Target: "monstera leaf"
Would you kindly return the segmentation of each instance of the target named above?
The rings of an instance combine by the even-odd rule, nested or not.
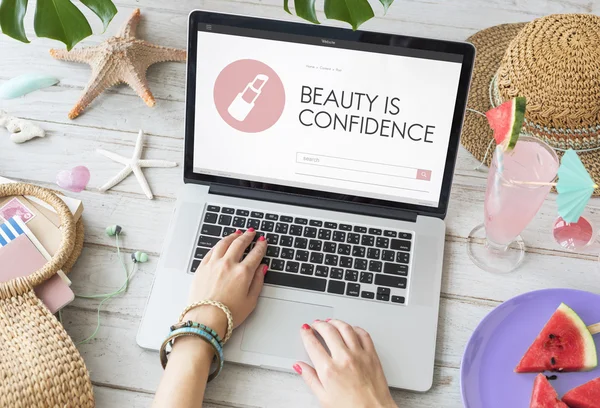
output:
[[[374,17],[374,12],[368,0],[324,0],[324,6],[325,16],[329,19],[333,19],[349,23],[355,31],[363,23]],[[300,17],[306,20],[316,24],[320,23],[317,17],[315,7],[315,0],[294,0],[294,6],[296,14]],[[394,0],[379,0],[386,12]],[[288,13],[292,14],[289,5],[289,0],[284,0],[284,8]]]
[[[80,41],[92,34],[92,30],[87,20],[81,11],[69,0],[37,0],[34,21],[34,27],[36,36],[50,38],[63,42],[69,50]],[[28,0],[1,0],[0,9],[0,27],[3,33],[13,38],[26,43],[30,42],[25,34],[24,19],[28,4]],[[80,0],[83,4],[95,13],[102,20],[105,30],[117,12],[117,9],[111,0]]]

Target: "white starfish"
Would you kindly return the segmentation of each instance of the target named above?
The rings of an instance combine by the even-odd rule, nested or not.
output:
[[[97,152],[121,164],[125,165],[125,168],[118,173],[115,177],[99,188],[99,191],[104,192],[113,187],[117,184],[124,180],[127,176],[133,172],[148,199],[152,199],[153,195],[148,183],[142,171],[142,168],[152,167],[167,168],[176,167],[178,163],[162,160],[151,160],[141,159],[143,145],[144,133],[140,129],[132,158],[130,159],[102,149],[98,149]]]

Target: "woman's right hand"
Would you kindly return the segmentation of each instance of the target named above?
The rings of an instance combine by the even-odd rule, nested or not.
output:
[[[328,319],[327,321],[315,321],[312,327],[306,324],[302,326],[301,333],[302,339],[309,356],[314,364],[314,368],[303,362],[299,362],[293,367],[296,372],[301,375],[320,402],[322,408],[335,408],[339,407],[356,408],[398,408],[391,396],[381,364],[370,335],[363,329],[351,326],[341,321]],[[332,354],[330,356],[315,335],[315,331],[319,333]]]

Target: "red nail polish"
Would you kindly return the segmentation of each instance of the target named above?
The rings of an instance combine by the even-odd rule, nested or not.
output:
[[[328,318],[324,321],[327,322],[329,322],[333,319],[329,318]]]
[[[314,319],[316,320],[313,322],[317,323],[315,322],[320,322],[320,319]]]
[[[300,365],[299,364],[295,364],[294,363],[293,368],[296,372],[297,374],[301,375],[302,373],[302,369]]]
[[[256,230],[254,228],[250,227],[249,229],[248,227],[248,232],[253,232]]]
[[[266,274],[268,270],[268,266],[266,265],[264,265],[263,268],[263,275],[267,275]]]
[[[264,236],[260,236],[258,239],[258,241],[265,241],[265,237]]]
[[[302,329],[307,330],[311,329],[309,328],[311,327],[307,324],[303,324],[302,327]]]
[[[237,230],[236,230],[235,234],[239,234],[238,235],[242,233],[243,232],[239,229]]]

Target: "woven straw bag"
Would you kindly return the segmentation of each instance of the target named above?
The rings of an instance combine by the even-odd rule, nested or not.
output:
[[[67,206],[53,191],[37,186],[21,183],[0,185],[0,197],[25,195],[39,198],[53,207],[59,215],[61,222],[62,239],[59,250],[45,266],[27,277],[17,278],[0,284],[0,407],[15,408],[60,407],[94,407],[94,399],[88,371],[82,358],[71,339],[59,322],[35,295],[33,288],[48,279],[62,269],[65,273],[69,271],[81,252],[83,241],[83,225],[81,219],[76,225]]]

